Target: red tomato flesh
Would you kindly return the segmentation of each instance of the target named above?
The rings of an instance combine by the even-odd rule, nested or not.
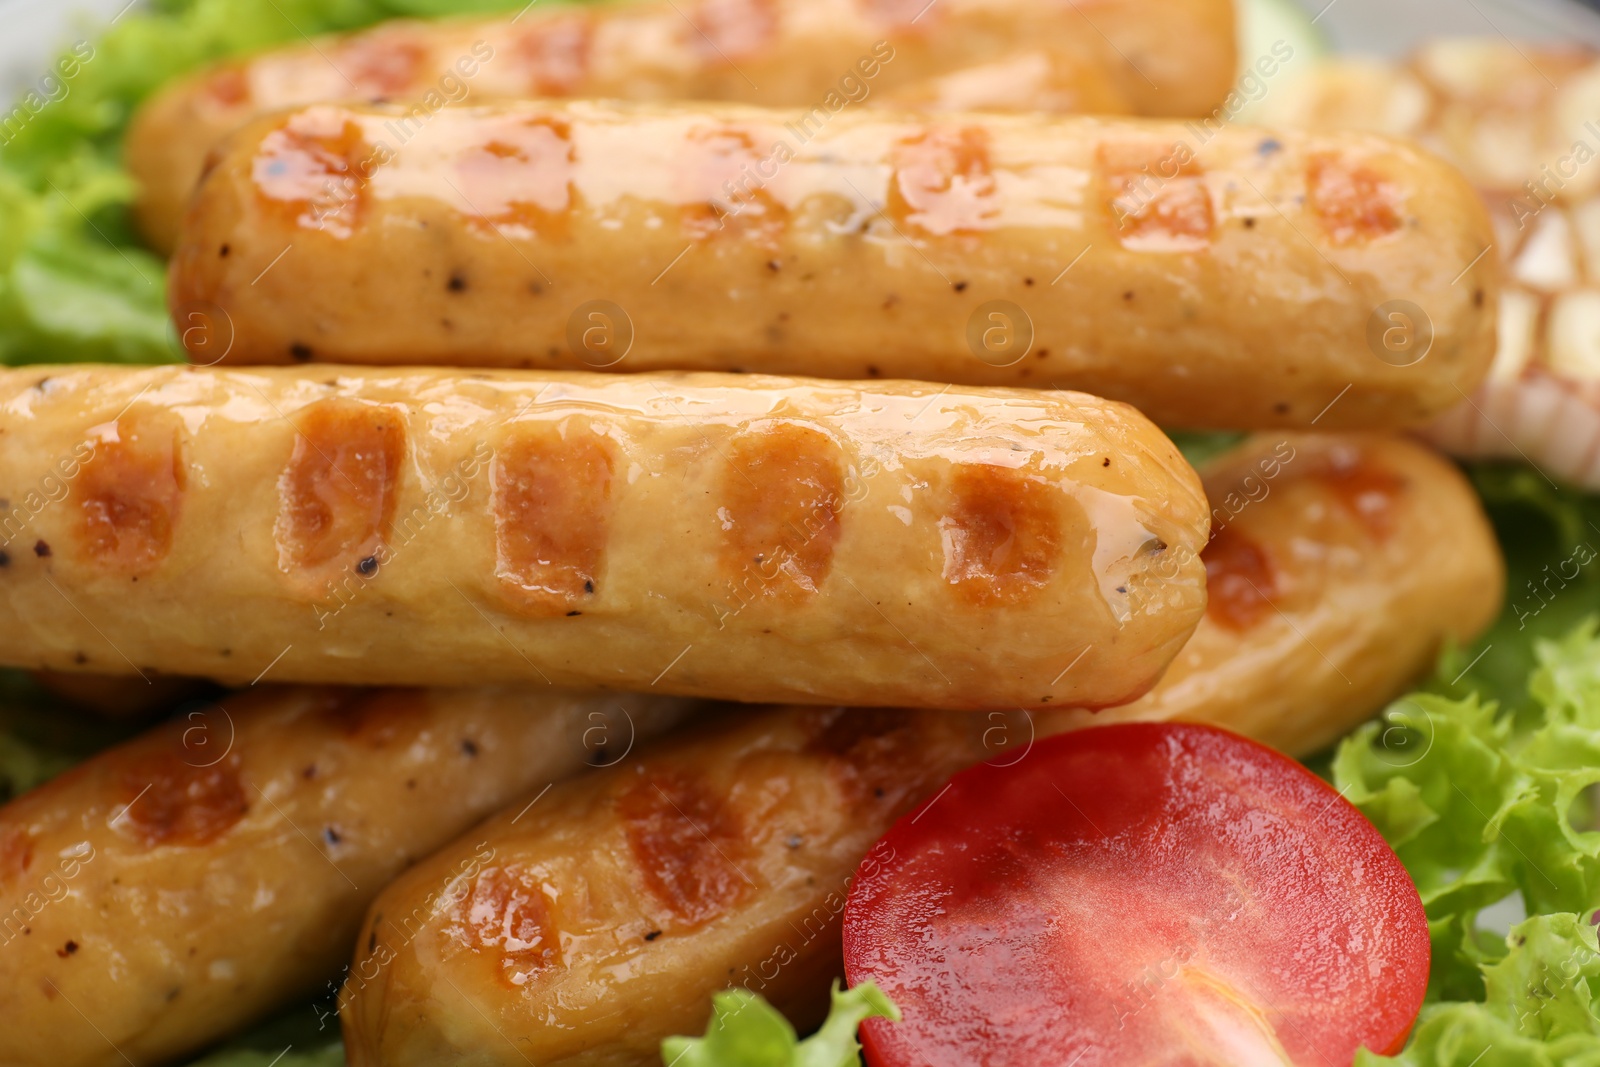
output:
[[[1235,734],[1198,725],[1135,723],[1080,730],[1036,743],[1026,757],[1009,766],[980,765],[955,776],[946,790],[897,823],[858,872],[843,918],[845,962],[851,984],[874,980],[903,1011],[904,1021],[869,1020],[861,1037],[871,1067],[1178,1067],[1182,1065],[1348,1067],[1358,1047],[1398,1052],[1421,1005],[1429,970],[1429,936],[1420,898],[1406,871],[1374,827],[1350,804],[1298,763]]]

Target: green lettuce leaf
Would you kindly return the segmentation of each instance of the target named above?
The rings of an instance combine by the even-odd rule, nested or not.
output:
[[[523,8],[528,0],[157,0],[147,8],[126,13],[107,27],[85,26],[88,36],[53,65],[41,63],[39,74],[61,75],[48,99],[34,92],[0,106],[0,363],[102,361],[153,363],[177,361],[183,354],[166,319],[164,263],[141,247],[129,223],[128,208],[138,190],[120,164],[121,137],[136,106],[164,83],[208,63],[325,33],[357,29],[397,15],[440,15]]]
[[[791,1023],[759,996],[744,989],[730,989],[713,997],[713,1015],[702,1038],[672,1037],[663,1042],[662,1059],[670,1067],[858,1067],[860,1047],[856,1036],[862,1020],[878,1017],[899,1021],[901,1013],[875,985],[869,982],[843,992],[835,982],[829,1016],[817,1033],[800,1041]]]
[[[1535,668],[1526,682],[1523,707],[1505,709],[1475,693],[1459,698],[1422,692],[1403,699],[1341,743],[1332,763],[1333,782],[1383,833],[1416,881],[1429,921],[1432,963],[1427,1006],[1410,1047],[1393,1062],[1369,1055],[1362,1063],[1396,1062],[1419,1067],[1462,1067],[1469,1063],[1600,1063],[1600,1018],[1595,1015],[1590,981],[1600,978],[1600,947],[1589,919],[1600,906],[1600,825],[1595,819],[1594,788],[1600,781],[1600,630],[1592,617],[1558,640],[1538,639],[1530,645]],[[1504,938],[1483,927],[1481,913],[1509,898],[1529,917]]]

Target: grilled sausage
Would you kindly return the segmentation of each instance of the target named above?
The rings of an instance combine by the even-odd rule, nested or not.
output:
[[[582,96],[643,100],[698,99],[832,110],[969,66],[994,64],[1020,48],[1047,50],[1073,94],[1045,101],[1044,106],[1135,108],[1146,115],[1206,115],[1222,104],[1235,72],[1234,18],[1229,0],[1165,0],[1158,18],[1139,0],[736,0],[649,1],[553,7],[535,6],[511,17],[437,23],[393,22],[343,38],[324,40],[221,66],[176,84],[149,102],[136,116],[126,142],[126,163],[144,187],[137,214],[143,230],[162,250],[173,246],[184,203],[211,148],[228,132],[263,114],[316,102],[385,99],[407,102],[411,122],[420,127],[442,108],[468,100]]]
[[[182,717],[103,754],[0,809],[0,1059],[8,1067],[99,1067],[166,1060],[189,1053],[293,1000],[313,994],[346,957],[365,909],[390,878],[521,793],[569,776],[591,759],[620,760],[630,737],[657,732],[680,710],[672,700],[574,694],[540,688],[370,691],[321,688],[263,688]]]
[[[1177,651],[1203,613],[1205,511],[1197,479],[1168,440],[1135,410],[1079,394],[705,375],[645,376],[331,368],[311,379],[298,372],[73,366],[0,372],[0,530],[8,544],[0,578],[0,657],[19,666],[113,673],[142,668],[217,678],[388,684],[456,684],[518,680],[760,700],[965,708],[1118,703],[1144,691]],[[1173,554],[1184,556],[1174,581],[1146,577]],[[1083,669],[1058,677],[1085,645]]]
[[[1202,555],[1208,572],[1209,602],[1206,617],[1161,682],[1141,700],[1102,712],[1047,712],[1037,716],[1040,733],[1116,721],[1181,719],[1222,725],[1304,758],[1333,742],[1428,672],[1446,641],[1470,641],[1496,617],[1505,585],[1504,562],[1477,495],[1458,470],[1426,447],[1398,437],[1261,434],[1214,462],[1203,479],[1213,508],[1213,536]]]
[[[1600,253],[1600,168],[1589,166],[1598,145],[1594,117],[1600,113],[1600,57],[1591,49],[1483,39],[1432,41],[1406,64],[1342,58],[1328,62],[1265,101],[1281,121],[1321,128],[1368,128],[1417,139],[1462,168],[1480,190],[1495,225],[1497,253],[1508,266],[1499,315],[1498,349],[1487,381],[1424,430],[1427,438],[1454,455],[1470,458],[1504,458],[1534,463],[1548,477],[1600,490]]]
[[[172,264],[170,302],[181,326],[210,315],[216,330],[185,329],[198,359],[562,367],[729,369],[847,378],[898,377],[977,384],[1060,385],[1132,403],[1165,426],[1389,426],[1416,421],[1455,402],[1478,381],[1492,355],[1497,268],[1483,206],[1457,173],[1414,148],[1372,135],[1311,135],[1035,115],[947,115],[928,120],[865,110],[812,122],[801,113],[725,107],[574,102],[448,109],[405,144],[393,134],[397,108],[318,106],[247,129],[199,188],[185,239]],[[1429,336],[1398,355],[1376,344],[1399,300]]]
[[[853,872],[879,836],[952,773],[986,756],[985,739],[1005,741],[1004,731],[976,716],[850,709],[774,709],[667,743],[628,765],[556,787],[532,805],[520,802],[396,880],[370,908],[341,997],[341,1018],[351,1067],[403,1067],[468,1062],[480,1065],[644,1065],[658,1063],[661,1038],[702,1029],[712,993],[735,984],[759,993],[804,1025],[821,1021],[831,977],[842,973],[838,923]]]
[[[936,793],[945,775],[980,759],[1018,761],[1034,736],[1129,718],[1183,718],[1225,726],[1299,754],[1313,753],[1397,694],[1429,666],[1442,640],[1474,634],[1492,617],[1503,579],[1497,548],[1471,490],[1455,470],[1424,448],[1399,438],[1265,434],[1216,461],[1207,472],[1217,534],[1207,551],[1213,607],[1178,664],[1149,696],[1124,708],[965,719],[928,713],[775,711],[730,733],[712,728],[670,741],[631,767],[559,786],[524,815],[522,802],[400,879],[373,905],[356,951],[341,1010],[352,1067],[405,1067],[441,1062],[639,1065],[654,1064],[661,1037],[702,1030],[710,992],[738,984],[769,997],[801,1027],[813,1022],[841,962],[835,925],[851,877],[869,850],[897,813]]]

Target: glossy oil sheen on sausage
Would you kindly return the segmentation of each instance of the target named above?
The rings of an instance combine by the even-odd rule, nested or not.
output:
[[[761,994],[805,1027],[822,1021],[830,979],[842,974],[839,922],[854,870],[893,821],[936,790],[950,774],[985,757],[1008,759],[1006,740],[1023,737],[1018,713],[1006,718],[1011,733],[984,717],[925,712],[837,709],[763,709],[668,742],[619,767],[552,790],[524,812],[518,803],[395,881],[371,907],[343,990],[341,1016],[351,1067],[419,1067],[444,1063],[587,1067],[659,1064],[663,1037],[703,1030],[711,994],[734,985]]]
[[[1032,115],[844,113],[819,123],[794,110],[572,102],[448,109],[402,144],[396,108],[319,106],[248,127],[201,185],[172,265],[170,303],[197,361],[407,363],[570,368],[723,370],[1073,388],[1132,403],[1163,425],[1253,429],[1267,426],[1384,427],[1415,422],[1455,402],[1481,378],[1493,353],[1497,268],[1484,207],[1459,174],[1417,148],[1375,135],[1272,133],[1242,128]],[[1409,325],[1410,346],[1385,347],[1398,308]]]
[[[868,847],[894,811],[936,793],[945,773],[984,758],[999,764],[1024,760],[1033,737],[1125,719],[1183,719],[1220,725],[1303,755],[1321,749],[1427,672],[1442,641],[1476,633],[1494,613],[1503,579],[1497,548],[1470,487],[1450,464],[1408,440],[1358,435],[1260,435],[1207,467],[1217,535],[1207,552],[1213,607],[1178,664],[1148,697],[1122,708],[973,718],[905,712],[774,712],[731,733],[719,728],[668,742],[632,768],[567,784],[540,801],[542,821],[519,820],[520,803],[396,882],[374,905],[355,957],[342,1011],[351,1064],[400,1067],[466,1059],[487,1064],[652,1065],[661,1036],[702,1030],[708,992],[739,985],[773,999],[802,1029],[813,1022],[840,961],[833,925],[850,879],[862,861],[891,863],[894,855]]]
[[[1203,553],[1209,586],[1208,613],[1170,670],[1151,692],[1133,703],[1100,712],[1047,712],[1036,716],[1041,733],[1117,721],[1175,719],[1219,724],[1300,757],[1311,756],[1337,740],[1427,674],[1448,642],[1468,643],[1493,621],[1502,601],[1506,577],[1499,547],[1476,492],[1455,466],[1418,442],[1381,435],[1263,434],[1207,465],[1204,480],[1213,511],[1213,536]]]
[[[414,690],[263,687],[195,710],[106,752],[0,809],[0,1062],[10,1067],[104,1067],[174,1061],[322,987],[347,956],[363,913],[388,880],[519,795],[568,777],[591,763],[621,762],[632,742],[659,732],[684,710],[672,699],[570,693],[537,687]]]
[[[247,682],[270,668],[270,680],[389,684],[454,684],[514,680],[760,700],[971,708],[1120,703],[1149,687],[1203,614],[1205,507],[1197,479],[1171,443],[1134,409],[1081,394],[702,374],[641,376],[352,368],[234,370],[71,366],[0,372],[0,658],[18,666],[130,674],[136,667]]]
[[[1035,108],[1177,116],[1207,115],[1222,105],[1235,73],[1234,17],[1230,0],[1164,0],[1159,18],[1136,0],[778,0],[650,0],[632,3],[532,6],[510,16],[436,22],[391,22],[347,37],[324,39],[213,68],[164,90],[137,114],[126,141],[126,162],[143,187],[138,212],[141,227],[161,249],[172,247],[184,203],[212,147],[230,131],[263,114],[316,102],[383,99],[406,104],[408,129],[419,129],[446,106],[497,99],[580,97],[644,100],[711,100],[818,109],[824,115],[907,89],[914,95],[995,102],[995,86],[1038,84],[1027,69],[1046,56],[1054,71]],[[970,67],[978,69],[960,86],[918,91],[917,84]],[[1001,65],[1021,68],[1019,79],[993,69]]]

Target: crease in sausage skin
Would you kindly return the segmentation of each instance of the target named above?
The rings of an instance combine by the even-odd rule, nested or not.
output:
[[[78,536],[86,558],[109,570],[135,576],[148,573],[160,565],[170,552],[186,486],[184,459],[176,425],[163,416],[136,408],[122,414],[116,421],[91,429],[93,451],[81,468],[77,513]]]
[[[1255,626],[1275,610],[1273,603],[1278,593],[1276,569],[1267,549],[1230,524],[1217,530],[1202,553],[1207,579],[1207,615],[1214,622],[1232,631],[1241,632]]]
[[[491,465],[491,487],[496,536],[496,581],[501,594],[521,612],[534,615],[563,615],[576,612],[598,589],[612,511],[611,489],[616,459],[611,441],[589,427],[575,428],[564,437],[556,427],[534,426],[512,429],[500,443]]]
[[[1368,165],[1351,161],[1332,153],[1320,153],[1313,157],[1307,169],[1308,206],[1331,242],[1341,246],[1363,243],[1398,232],[1403,227],[1403,197],[1399,186]]]
[[[679,772],[642,770],[638,780],[615,800],[615,807],[642,883],[649,896],[687,929],[701,926],[723,915],[753,887],[737,864],[747,849],[746,835],[737,812],[700,779]]]
[[[740,434],[729,443],[720,483],[722,504],[716,511],[720,537],[719,559],[723,570],[735,583],[752,572],[759,575],[758,594],[792,600],[817,593],[829,573],[841,531],[840,517],[845,501],[844,457],[838,444],[821,431],[781,421]]]
[[[27,830],[19,826],[2,826],[0,830],[0,886],[4,886],[26,873],[32,865],[35,850],[33,838]]]
[[[481,142],[467,149],[455,165],[472,224],[482,232],[500,239],[502,231],[514,237],[561,240],[567,237],[576,196],[574,189],[575,155],[569,122],[550,116],[506,116],[490,120]]]
[[[390,535],[396,504],[401,464],[406,448],[406,432],[398,412],[381,405],[343,399],[318,401],[305,408],[298,416],[292,454],[278,482],[280,505],[275,529],[281,571],[291,575],[326,568],[361,567],[365,561],[374,560]]]
[[[1002,207],[999,188],[992,169],[989,131],[979,126],[935,126],[896,143],[891,154],[892,175],[889,183],[887,211],[891,218],[935,236],[988,231],[997,227]]]
[[[279,215],[297,227],[322,231],[338,238],[349,238],[367,214],[370,178],[386,156],[367,142],[362,126],[343,109],[323,105],[298,112],[263,137],[251,162],[252,179],[258,202],[269,215]]]
[[[108,825],[147,846],[203,846],[218,839],[240,821],[250,808],[240,776],[241,760],[236,752],[211,765],[198,766],[190,762],[176,735],[170,742],[133,760],[120,770],[117,781],[119,801]]]
[[[1207,249],[1216,236],[1215,215],[1204,172],[1184,145],[1162,146],[1104,143],[1097,148],[1097,160],[1104,188],[1104,196],[1118,241],[1127,250],[1148,252],[1192,252]]]
[[[1059,491],[1027,470],[983,464],[961,464],[950,479],[948,504],[939,522],[943,555],[943,578],[960,598],[972,605],[989,607],[1019,604],[1049,583],[1062,554],[1063,533],[1058,506]]]

